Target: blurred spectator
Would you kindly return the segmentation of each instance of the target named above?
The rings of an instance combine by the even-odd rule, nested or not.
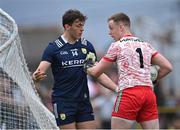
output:
[[[100,91],[100,87],[101,87],[99,83],[97,82],[96,81],[94,78],[88,75],[87,77],[88,79],[88,85],[90,97],[90,99],[93,99],[99,95]]]
[[[176,116],[169,127],[169,129],[180,129],[180,116]]]
[[[104,129],[110,129],[111,127],[111,116],[113,105],[115,100],[115,96],[116,97],[114,93],[113,93],[109,90],[105,88],[101,87],[101,95],[97,97],[93,100],[94,109],[96,110],[96,113],[101,120],[101,128]]]

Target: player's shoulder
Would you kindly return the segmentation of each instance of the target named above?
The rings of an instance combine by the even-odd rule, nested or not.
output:
[[[59,49],[63,47],[65,44],[65,43],[61,38],[61,37],[58,38],[50,42],[49,41],[49,45],[47,45],[55,49]]]
[[[90,41],[83,37],[81,37],[80,40],[82,45],[89,46],[87,45],[92,45],[92,43]]]
[[[111,45],[111,47],[117,47],[121,45],[121,41],[120,40],[118,41],[113,42],[109,45]]]
[[[95,52],[95,49],[92,43],[83,37],[80,38],[82,47],[87,49],[88,50],[92,52]]]
[[[80,38],[81,44],[85,47],[90,49],[95,47],[93,45],[89,40],[85,39],[87,38],[82,37]]]

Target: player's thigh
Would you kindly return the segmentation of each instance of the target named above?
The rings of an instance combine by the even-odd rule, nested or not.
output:
[[[77,123],[77,129],[96,129],[96,125],[94,120],[90,121],[81,122]]]
[[[153,119],[155,120],[145,121],[140,123],[143,129],[159,129],[159,120],[157,119]]]
[[[70,127],[75,125],[73,125],[76,121],[76,117],[77,105],[79,104],[71,102],[62,100],[60,100],[58,101],[53,103],[53,109],[56,120],[57,126]]]
[[[117,117],[112,117],[111,120],[111,128],[114,129],[128,129],[132,128],[133,124],[135,121],[133,120],[128,120],[123,118]]]
[[[92,106],[89,100],[85,101],[82,101],[78,103],[78,107],[76,115],[76,122],[79,123],[91,121],[94,121],[94,114]]]
[[[75,122],[73,123],[72,123],[64,125],[59,126],[59,127],[61,130],[64,129],[73,129],[71,130],[75,129],[73,130],[77,129],[76,126]]]

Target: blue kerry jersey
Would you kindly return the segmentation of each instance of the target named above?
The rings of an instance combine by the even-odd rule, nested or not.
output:
[[[60,36],[55,42],[49,43],[49,44],[45,50],[42,57],[42,61],[47,61],[51,63],[51,67],[54,78],[54,83],[52,97],[53,101],[55,101],[59,99],[78,100],[82,100],[89,99],[89,92],[87,82],[87,75],[83,70],[83,64],[86,57],[89,52],[96,54],[95,50],[92,44],[88,41],[82,38],[76,41],[76,43],[74,44],[64,43],[66,42]]]

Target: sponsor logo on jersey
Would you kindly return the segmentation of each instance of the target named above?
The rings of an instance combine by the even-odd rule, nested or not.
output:
[[[62,61],[62,65],[61,63],[62,67],[62,68],[73,67],[79,66],[83,66],[84,60],[85,59],[81,59],[79,60],[72,60],[66,61]]]
[[[133,41],[136,42],[144,42],[142,40],[135,38],[137,39],[133,38],[126,38],[119,41],[122,42]]]
[[[60,51],[60,55],[67,55],[69,53],[66,51]]]

